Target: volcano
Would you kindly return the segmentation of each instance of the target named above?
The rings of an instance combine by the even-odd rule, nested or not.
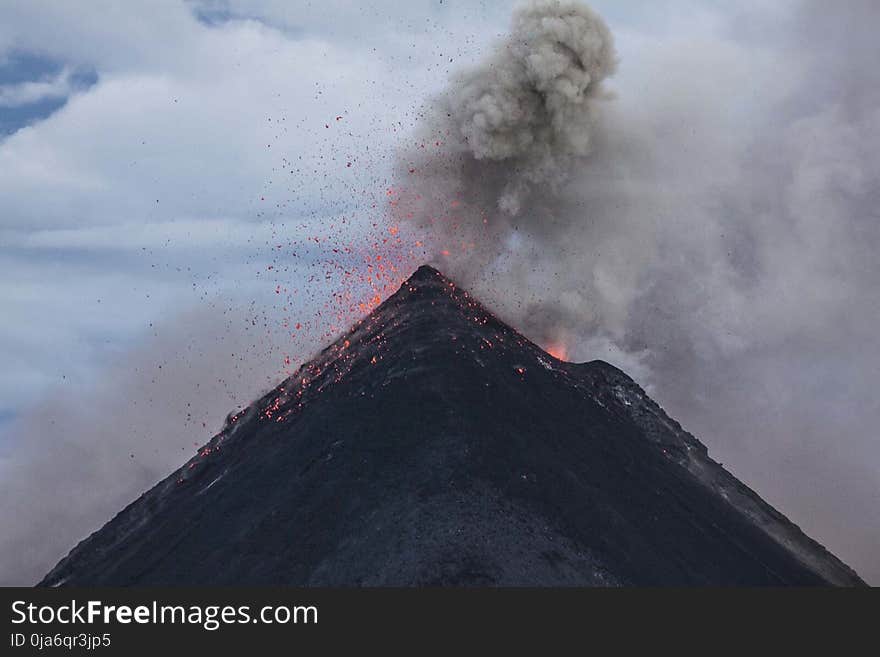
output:
[[[435,270],[424,265],[372,313],[269,393],[227,419],[224,428],[186,463],[77,546],[39,583],[44,586],[103,585],[489,586],[744,585],[863,585],[855,573],[710,458],[705,447],[671,418],[626,374],[605,362],[567,363],[555,358],[491,315],[476,299]]]

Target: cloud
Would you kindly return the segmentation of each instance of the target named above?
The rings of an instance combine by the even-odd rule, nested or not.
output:
[[[31,81],[14,84],[0,85],[0,107],[17,107],[46,100],[53,100],[61,98],[65,98],[71,94],[73,88],[70,71],[65,71],[47,80]]]

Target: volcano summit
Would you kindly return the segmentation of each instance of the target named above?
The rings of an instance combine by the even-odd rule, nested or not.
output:
[[[405,585],[862,585],[858,576],[710,458],[704,446],[679,426],[624,373],[601,361],[578,364],[559,361],[498,320],[466,292],[432,268],[422,267],[376,310],[275,389],[228,419],[224,428],[189,461],[80,544],[43,579],[40,585]]]

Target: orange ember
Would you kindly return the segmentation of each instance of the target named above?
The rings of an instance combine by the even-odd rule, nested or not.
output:
[[[568,347],[564,343],[558,342],[549,344],[545,347],[545,351],[556,359],[563,361],[567,361],[568,357]]]

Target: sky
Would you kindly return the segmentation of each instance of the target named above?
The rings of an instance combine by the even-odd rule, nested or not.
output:
[[[363,247],[387,238],[383,214],[399,148],[420,125],[424,103],[447,87],[450,76],[482,59],[508,29],[513,2],[227,0],[70,3],[14,0],[0,4],[0,384],[0,526],[0,583],[34,582],[78,541],[183,461],[221,427],[224,417],[271,387],[359,314],[359,301],[372,299],[376,286],[347,281],[344,271],[363,266]],[[576,333],[574,359],[604,358],[626,370],[735,474],[869,580],[880,584],[880,406],[872,391],[880,371],[878,231],[878,54],[871,28],[880,17],[870,3],[854,0],[834,9],[817,2],[592,1],[613,32],[619,63],[608,83],[607,137],[598,139],[596,156],[572,177],[578,207],[587,207],[591,220],[543,238],[537,272],[506,271],[511,281],[567,310]],[[504,318],[518,319],[512,303],[484,291]],[[341,313],[333,295],[346,282],[356,290]]]

